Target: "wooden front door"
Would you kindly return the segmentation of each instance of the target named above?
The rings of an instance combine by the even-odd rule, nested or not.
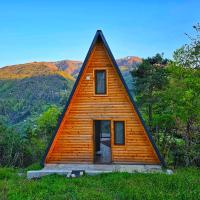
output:
[[[106,163],[110,163],[112,162],[111,155],[111,121],[109,120],[94,120],[94,163],[104,164]]]

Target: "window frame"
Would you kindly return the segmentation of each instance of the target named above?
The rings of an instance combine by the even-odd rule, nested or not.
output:
[[[115,120],[113,121],[114,135],[114,145],[125,145],[125,140],[126,128],[126,124],[125,120]],[[116,139],[115,134],[116,136],[115,132],[116,132],[115,124],[119,122],[122,122],[123,124],[123,143],[116,143],[115,137]]]
[[[107,96],[107,90],[108,92],[107,88],[108,90],[107,82],[108,84],[107,77],[107,69],[101,68],[96,68],[98,69],[94,69],[94,95],[97,96]],[[97,83],[96,85],[97,81],[97,75],[96,75],[98,71],[104,71],[105,73],[105,86],[104,84],[105,88],[105,93],[97,93]]]

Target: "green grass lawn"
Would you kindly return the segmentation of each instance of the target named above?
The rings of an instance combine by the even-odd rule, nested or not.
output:
[[[133,199],[152,199],[156,200],[165,199],[179,199],[184,200],[192,199],[196,200],[200,199],[200,170],[192,168],[178,169],[173,175],[159,174],[141,174],[137,173],[133,174],[123,173],[113,173],[94,176],[85,176],[78,178],[68,179],[62,176],[55,175],[47,176],[37,180],[27,180],[25,176],[19,176],[18,174],[19,170],[8,168],[0,168],[0,200],[6,199],[13,200],[17,199],[22,200],[46,200],[53,199],[57,200],[80,199],[88,199],[86,200],[95,199],[126,199],[124,200]]]

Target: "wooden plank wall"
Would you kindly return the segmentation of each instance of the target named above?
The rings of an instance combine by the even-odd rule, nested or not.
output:
[[[92,163],[94,154],[93,149],[93,120],[98,119],[107,119],[112,120],[111,127],[111,137],[112,159],[113,163],[135,163],[158,164],[160,163],[140,121],[132,105],[123,85],[120,80],[117,73],[108,56],[102,42],[97,42],[81,78],[78,86],[76,90],[56,136],[48,154],[45,163]],[[94,69],[107,69],[108,95],[104,96],[94,96]],[[125,145],[114,145],[113,130],[113,120],[125,120],[126,126]],[[86,76],[90,76],[90,80],[86,80]]]

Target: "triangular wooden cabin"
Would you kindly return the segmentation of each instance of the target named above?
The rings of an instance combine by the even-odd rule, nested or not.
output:
[[[98,30],[94,38],[77,79],[58,125],[56,132],[51,141],[44,157],[43,164],[68,164],[72,163],[105,164],[115,163],[126,164],[143,164],[164,165],[164,162],[155,144],[151,134],[146,127],[134,101],[129,92],[125,82],[107,43],[103,35],[102,31]]]

